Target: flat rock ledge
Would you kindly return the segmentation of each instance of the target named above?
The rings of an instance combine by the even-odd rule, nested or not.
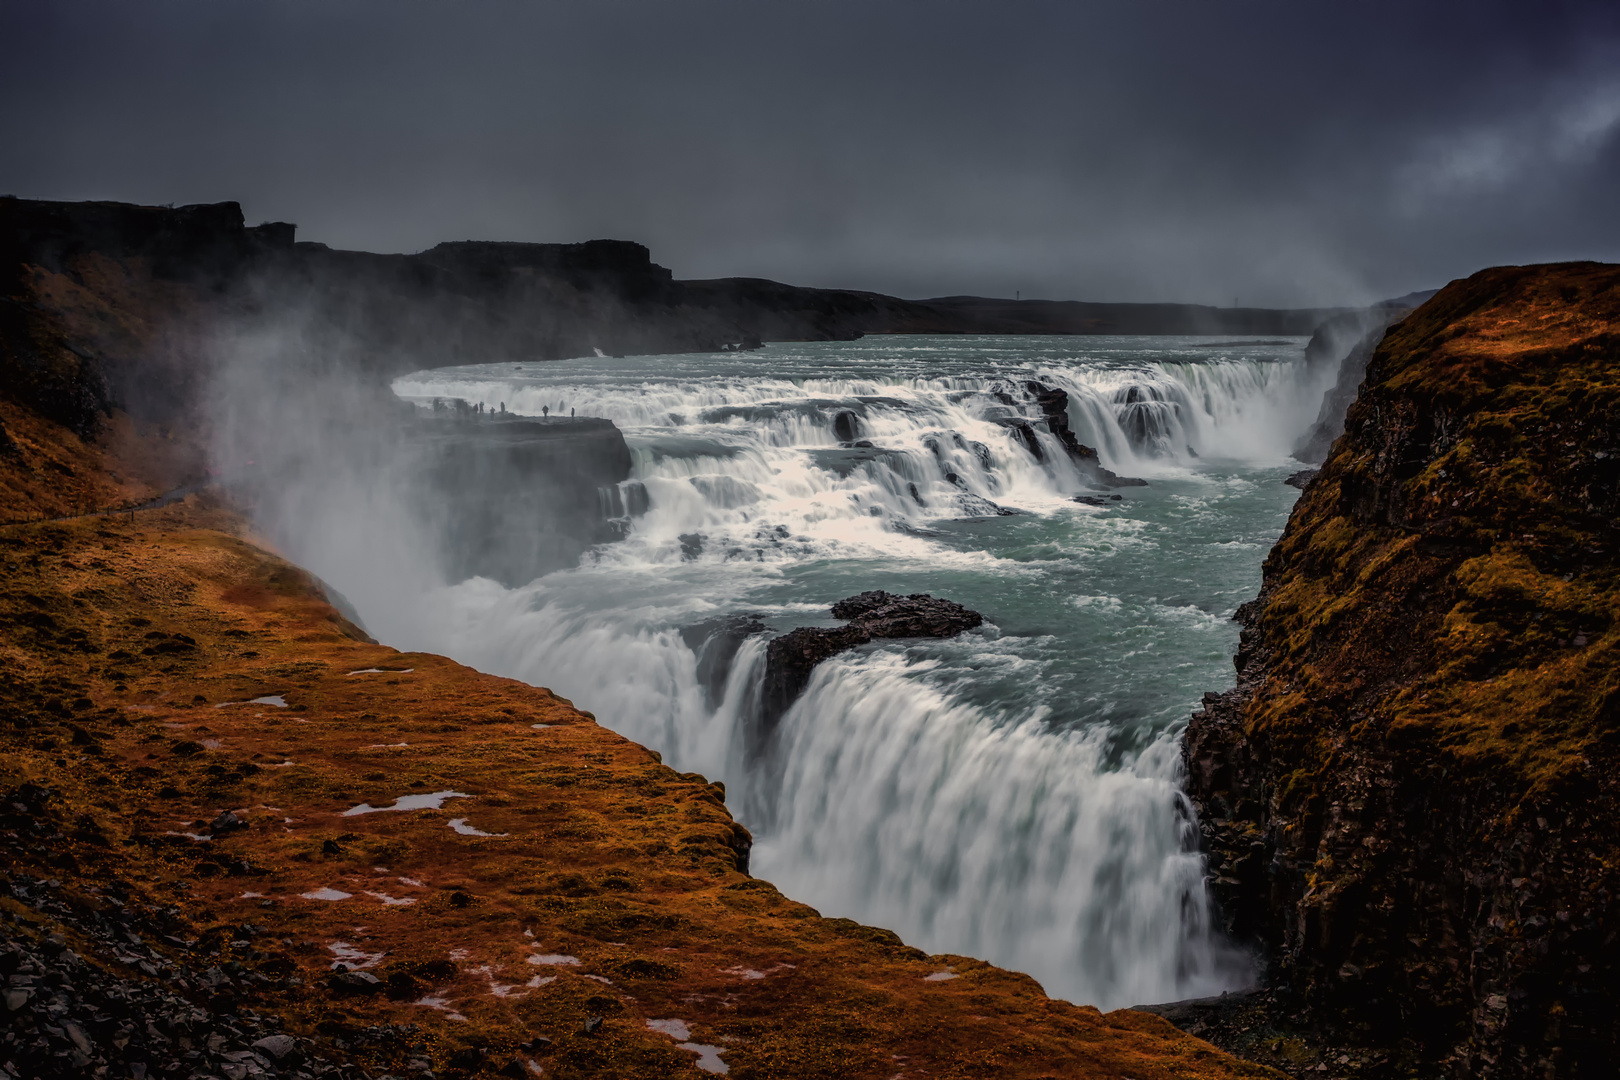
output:
[[[831,615],[851,621],[845,626],[833,628],[802,627],[772,640],[768,645],[761,708],[762,730],[767,736],[806,687],[815,666],[830,656],[878,638],[948,638],[982,625],[984,616],[959,604],[925,594],[898,595],[880,591],[868,591],[832,604]]]

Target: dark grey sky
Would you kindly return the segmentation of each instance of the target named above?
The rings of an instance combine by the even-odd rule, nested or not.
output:
[[[1439,284],[1489,264],[1571,258],[1620,259],[1620,5],[1535,2],[1066,2],[579,0],[176,2],[0,1],[0,193],[145,202],[241,201],[250,220],[295,220],[302,238],[379,251],[414,251],[446,239],[582,240],[600,235],[640,240],[681,278],[740,274],[921,296],[964,292],[1068,298],[1299,304],[1361,300]]]

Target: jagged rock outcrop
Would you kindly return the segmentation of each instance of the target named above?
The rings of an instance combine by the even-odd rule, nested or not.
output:
[[[1314,332],[1305,349],[1305,361],[1308,373],[1337,364],[1335,384],[1325,392],[1316,421],[1295,446],[1293,455],[1301,461],[1319,463],[1325,459],[1333,442],[1344,431],[1344,418],[1357,393],[1372,355],[1388,328],[1406,316],[1412,309],[1397,300],[1342,314],[1324,321]]]
[[[828,657],[878,638],[950,637],[983,624],[983,616],[961,605],[926,594],[896,595],[881,591],[869,591],[834,603],[830,612],[836,618],[851,620],[844,626],[832,628],[802,627],[772,640],[768,645],[761,704],[762,735],[767,736],[808,684],[814,667]]]
[[[1242,608],[1236,689],[1207,697],[1184,739],[1189,792],[1198,806],[1215,894],[1231,931],[1261,948],[1273,999],[1317,1028],[1386,1051],[1383,1076],[1538,1077],[1611,1076],[1620,1036],[1620,674],[1620,268],[1591,263],[1489,270],[1452,284],[1382,337],[1340,437],[1267,561],[1260,598]]]

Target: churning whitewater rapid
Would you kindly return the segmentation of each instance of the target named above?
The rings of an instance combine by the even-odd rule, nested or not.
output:
[[[359,572],[304,544],[289,547],[354,600],[378,638],[554,688],[678,767],[725,780],[734,814],[755,833],[754,872],[824,912],[890,928],[927,951],[971,954],[1034,975],[1052,995],[1106,1008],[1210,994],[1241,984],[1249,972],[1210,925],[1190,808],[1179,790],[1178,736],[1203,691],[1229,684],[1236,633],[1230,613],[1257,590],[1261,563],[1293,504],[1288,449],[1313,418],[1333,372],[1307,372],[1301,341],[1221,342],[1184,338],[872,338],[857,342],[773,345],[759,352],[485,365],[421,372],[396,381],[395,393],[422,406],[453,397],[511,413],[609,417],[621,428],[634,456],[634,479],[609,495],[625,514],[625,539],[593,549],[581,564],[512,589],[483,578],[436,585]],[[766,634],[745,641],[721,684],[705,685],[683,629],[727,613],[755,614],[775,630],[830,624],[829,603],[866,589],[934,593],[984,613],[984,627],[948,641],[879,641],[824,662],[762,749],[754,737]],[[1071,428],[1114,472],[1150,481],[1094,506],[1072,500],[1090,491],[1035,407],[1030,381],[1066,390]]]

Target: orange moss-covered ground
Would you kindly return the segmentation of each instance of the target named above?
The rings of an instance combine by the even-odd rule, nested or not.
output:
[[[8,715],[0,730],[0,790],[32,782],[55,788],[63,820],[78,820],[77,840],[9,868],[56,878],[88,904],[114,878],[153,900],[176,904],[191,930],[173,937],[175,959],[197,970],[234,960],[270,978],[254,1008],[287,1016],[290,1029],[332,1046],[365,1026],[420,1024],[440,1069],[458,1049],[484,1047],[488,1069],[518,1064],[549,1076],[696,1076],[699,1056],[647,1022],[676,1019],[738,1077],[1242,1077],[1268,1075],[1142,1012],[1103,1013],[1046,998],[1033,979],[960,956],[925,956],[886,931],[823,917],[737,869],[742,840],[717,784],[676,772],[546,690],[482,674],[437,656],[401,653],[369,642],[327,604],[313,579],[243,539],[238,519],[193,500],[168,509],[0,529],[0,657]],[[359,804],[388,808],[400,796],[458,791],[439,808],[344,815]],[[374,1072],[403,1067],[384,1050],[351,1051]],[[332,985],[332,964],[344,960],[379,983],[350,977]],[[226,809],[247,822],[235,832],[208,828]],[[235,940],[241,923],[258,926],[251,940]]]

